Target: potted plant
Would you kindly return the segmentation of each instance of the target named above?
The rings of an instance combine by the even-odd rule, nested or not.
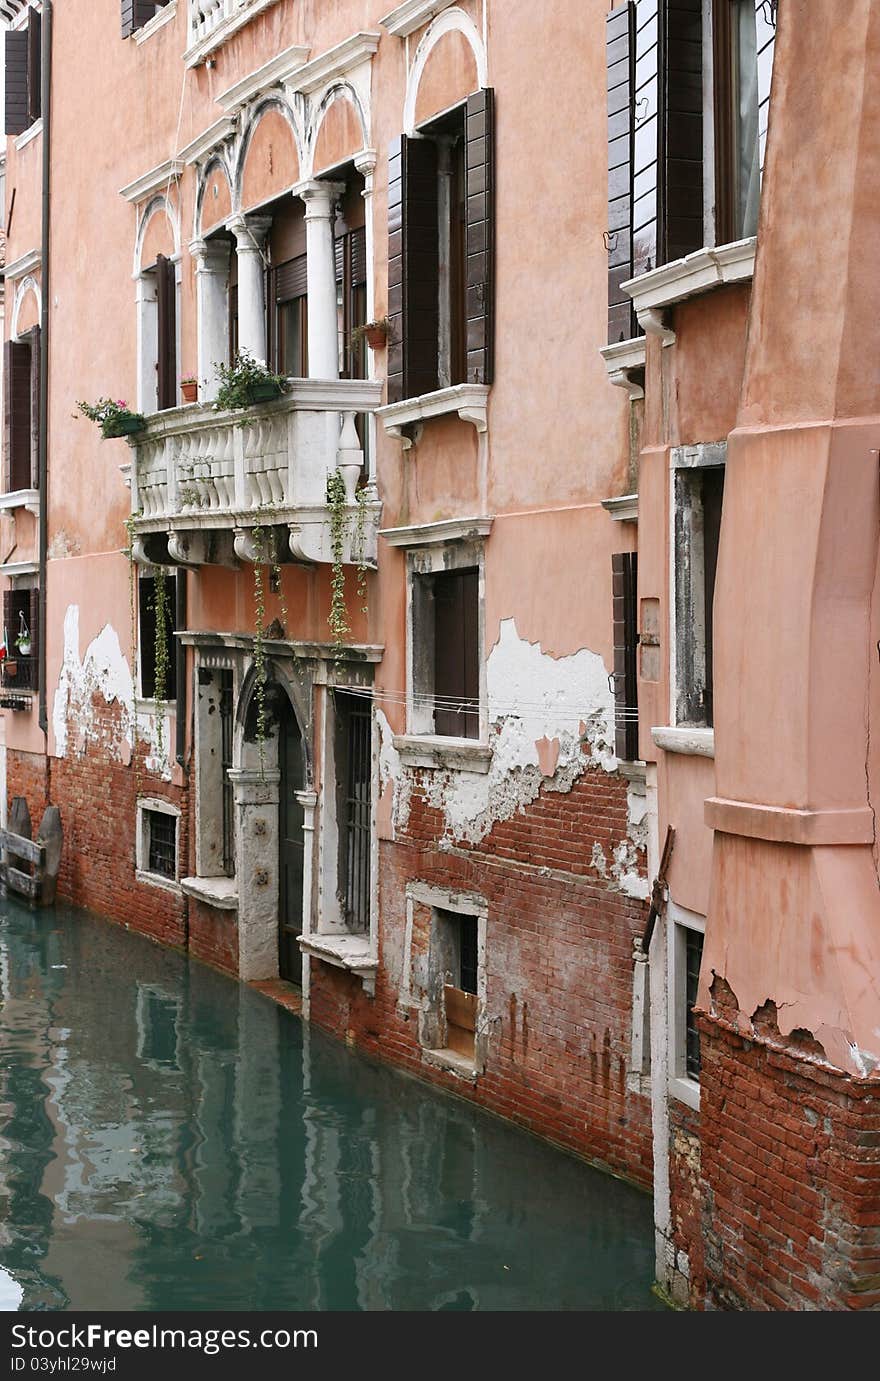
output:
[[[104,439],[136,434],[146,426],[146,418],[141,414],[133,412],[129,409],[125,400],[114,400],[105,397],[99,399],[93,404],[78,400],[77,407],[82,414],[90,420],[99,424]]]
[[[183,402],[188,403],[195,403],[198,399],[198,380],[196,376],[192,375],[181,376],[180,382],[181,394]]]
[[[217,411],[244,409],[259,402],[279,397],[286,384],[285,377],[272,372],[263,362],[256,359],[245,349],[240,349],[230,364],[217,363],[214,367],[219,386],[213,405]]]
[[[381,317],[354,328],[352,332],[352,343],[357,344],[360,340],[365,339],[372,350],[384,348],[392,331],[392,324],[387,316]]]
[[[16,645],[22,657],[26,657],[30,655],[31,651],[31,635],[24,618],[24,613],[20,611],[19,615],[20,619],[20,629],[16,639]]]

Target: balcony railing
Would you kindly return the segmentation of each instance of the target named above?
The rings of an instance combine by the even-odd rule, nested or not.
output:
[[[0,708],[29,709],[38,685],[38,659],[33,656],[23,656],[15,652],[0,662]]]
[[[294,559],[315,562],[333,561],[333,540],[327,494],[328,478],[339,468],[346,483],[347,499],[343,514],[344,560],[374,564],[381,507],[374,490],[368,488],[364,502],[356,502],[355,489],[363,473],[363,456],[355,424],[358,415],[372,412],[380,401],[381,385],[378,381],[295,379],[279,399],[239,412],[222,412],[192,404],[153,415],[146,429],[130,438],[133,451],[131,481],[136,559],[164,560],[156,550],[156,537],[166,535],[168,558],[188,564],[239,559],[255,559],[254,527],[288,528],[284,535]]]
[[[189,0],[189,22],[187,48],[187,55],[198,62],[239,28],[262,11],[277,3],[279,0]]]

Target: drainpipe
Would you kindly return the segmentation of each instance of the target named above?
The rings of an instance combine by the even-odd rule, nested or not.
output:
[[[42,138],[41,293],[38,479],[40,496],[39,517],[39,580],[40,584],[38,649],[39,653],[38,683],[39,687],[39,726],[46,740],[48,735],[46,680],[47,674],[47,592],[46,585],[48,529],[48,380],[49,346],[50,258],[50,230],[51,54],[52,0],[43,0],[41,30],[41,115],[43,122]],[[48,753],[47,740],[44,749]]]

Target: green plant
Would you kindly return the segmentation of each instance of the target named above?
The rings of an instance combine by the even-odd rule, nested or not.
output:
[[[168,597],[165,570],[161,566],[155,568],[154,588],[155,638],[155,661],[154,706],[157,729],[157,742],[158,756],[162,758],[164,747],[164,703],[167,695],[169,656],[168,642],[169,624]]]
[[[129,409],[125,400],[113,400],[103,396],[93,404],[82,401],[77,401],[77,409],[88,419],[99,424],[103,438],[107,439],[125,435],[146,425],[146,420],[144,416]]]
[[[214,372],[219,384],[218,392],[213,404],[215,410],[240,410],[250,407],[255,400],[255,392],[268,386],[280,393],[286,385],[285,377],[274,373],[264,364],[251,355],[246,349],[240,349],[230,364],[215,363]]]
[[[331,581],[331,597],[328,623],[337,658],[342,648],[351,635],[351,631],[345,597],[345,576],[343,560],[347,522],[346,515],[347,498],[343,477],[336,469],[327,478],[327,501],[330,511],[331,550],[332,554]]]
[[[267,696],[267,663],[265,645],[265,621],[266,615],[264,578],[264,529],[258,524],[251,530],[255,548],[254,573],[254,597],[255,619],[254,649],[256,718],[256,736],[259,750],[261,779],[265,773],[265,744],[268,721]]]
[[[357,594],[362,614],[368,613],[367,594],[367,573],[369,568],[366,562],[364,553],[365,545],[365,527],[367,512],[367,493],[366,488],[362,486],[356,490],[356,497],[358,508],[355,534],[357,581]]]
[[[352,344],[356,344],[365,338],[372,342],[380,338],[387,340],[390,336],[393,328],[390,319],[386,316],[365,323],[354,328],[351,333]]]
[[[130,663],[132,682],[131,735],[132,733],[132,760],[135,766],[136,795],[140,796],[141,788],[140,764],[138,757],[138,730],[136,688],[137,644],[137,588],[134,555],[135,528],[136,520],[141,514],[140,510],[136,513],[132,513],[125,519],[125,523],[129,544],[123,553],[128,559],[129,571],[130,637]]]

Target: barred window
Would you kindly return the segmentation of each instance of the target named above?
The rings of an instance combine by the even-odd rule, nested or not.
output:
[[[160,811],[145,810],[144,817],[148,840],[147,863],[147,871],[172,880],[176,879],[176,817]]]

